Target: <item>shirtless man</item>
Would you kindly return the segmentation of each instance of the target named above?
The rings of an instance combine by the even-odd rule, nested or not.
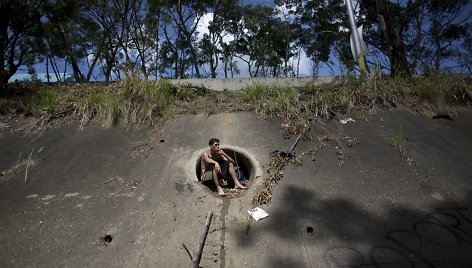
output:
[[[235,161],[227,154],[219,148],[219,140],[215,138],[209,139],[209,144],[210,150],[205,151],[202,156],[201,161],[201,170],[203,175],[207,171],[212,171],[212,177],[217,189],[217,193],[220,197],[226,195],[222,189],[218,182],[218,174],[228,180],[231,179],[233,180],[236,189],[248,189],[244,186],[238,180],[234,169],[234,165]]]

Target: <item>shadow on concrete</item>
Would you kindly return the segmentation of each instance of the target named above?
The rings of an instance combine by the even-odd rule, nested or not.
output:
[[[304,246],[309,259],[317,259],[317,264],[327,267],[472,267],[472,214],[469,209],[472,199],[472,192],[468,193],[468,200],[461,201],[451,198],[435,203],[426,211],[413,210],[407,207],[397,207],[378,214],[370,213],[348,200],[344,199],[323,200],[317,192],[291,185],[285,188],[281,202],[272,210],[269,218],[252,227],[248,233],[242,231],[237,234],[239,245],[250,248],[262,237],[274,237],[289,245],[298,244],[300,249]],[[286,267],[303,267],[293,259],[268,255],[272,267]]]

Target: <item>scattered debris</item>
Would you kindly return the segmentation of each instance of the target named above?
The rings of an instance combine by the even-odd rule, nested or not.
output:
[[[237,189],[224,187],[224,184],[222,188],[226,195],[224,196],[227,198],[238,198],[244,195],[247,191],[249,189],[251,188],[252,183],[250,180],[246,180],[246,181],[240,183],[244,186],[248,188],[248,189]]]
[[[143,184],[144,184],[144,180],[136,180],[134,181],[130,181],[126,183],[125,188],[130,191],[135,191],[141,188],[142,188]]]
[[[104,182],[103,183],[103,184],[107,184],[115,181],[119,183],[123,183],[124,182],[124,178],[120,177],[112,177],[110,178]]]
[[[336,152],[338,160],[338,164],[341,168],[344,164],[345,156],[343,148],[340,146],[336,146]]]
[[[135,196],[135,193],[133,193],[143,187],[144,183],[144,180],[133,180],[125,182],[125,179],[121,177],[112,177],[103,182],[103,184],[107,184],[113,182],[120,184],[123,188],[120,189],[116,192],[110,193],[109,196],[110,197],[125,196],[130,197]],[[127,192],[123,193],[124,190],[127,190]]]
[[[271,202],[272,196],[272,187],[276,185],[280,181],[284,174],[283,170],[284,170],[285,166],[289,163],[291,159],[287,157],[284,157],[276,155],[271,157],[269,164],[269,168],[267,170],[269,177],[265,180],[263,184],[263,188],[252,198],[252,203],[255,207],[263,204],[267,204]]]
[[[249,215],[255,220],[257,221],[266,217],[269,215],[267,212],[262,209],[258,207],[256,207],[248,211]]]
[[[133,151],[131,155],[131,158],[136,159],[143,159],[149,156],[150,152],[153,148],[152,143],[149,138],[147,140],[139,142],[133,149]]]
[[[27,183],[27,177],[28,167],[30,166],[34,166],[36,162],[32,160],[31,157],[34,150],[33,148],[33,150],[28,158],[20,162],[21,154],[20,152],[20,157],[15,164],[8,169],[4,170],[0,173],[0,177],[4,177],[0,179],[0,182],[8,180],[11,175],[14,175],[19,173],[24,169],[26,169],[25,176],[25,183]]]
[[[302,157],[310,154],[312,162],[316,160],[315,153],[324,148],[327,142],[334,141],[339,144],[336,147],[336,152],[338,160],[338,165],[342,167],[346,158],[345,153],[345,149],[340,140],[347,140],[347,146],[351,147],[359,143],[359,139],[352,137],[337,137],[333,135],[324,135],[314,139],[315,145],[311,148],[302,153],[296,158],[294,154],[288,154],[287,151],[275,151],[271,154],[271,157],[267,171],[269,177],[265,179],[261,190],[253,196],[252,203],[254,207],[264,204],[270,203],[272,198],[272,187],[276,185],[284,175],[285,166],[290,163],[295,167],[300,166],[303,164]],[[301,133],[292,147],[288,151],[293,151],[302,135]]]
[[[347,137],[347,146],[349,147],[353,147],[353,146],[358,144],[360,143],[359,139],[351,137]]]

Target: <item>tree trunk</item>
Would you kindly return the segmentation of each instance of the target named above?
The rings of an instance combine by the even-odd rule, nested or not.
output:
[[[388,8],[388,0],[376,0],[378,14],[379,24],[382,30],[386,43],[386,50],[389,56],[390,62],[390,70],[392,76],[403,74],[410,74],[411,72],[409,64],[406,57],[406,51],[405,46],[401,37],[401,33],[403,32],[403,27],[400,23],[393,21]]]

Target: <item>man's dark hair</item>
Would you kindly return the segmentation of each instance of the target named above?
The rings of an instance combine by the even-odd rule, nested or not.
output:
[[[219,143],[219,139],[215,138],[211,138],[209,141],[209,145],[213,145],[215,143]]]

